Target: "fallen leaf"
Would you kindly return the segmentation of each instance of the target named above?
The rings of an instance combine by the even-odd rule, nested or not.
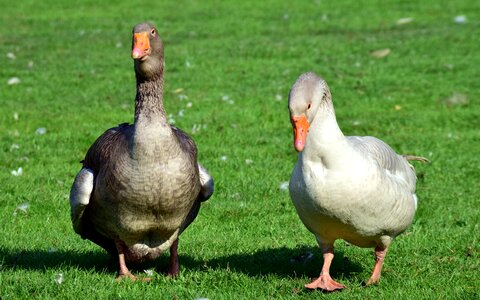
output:
[[[378,58],[382,58],[388,56],[390,53],[392,51],[388,48],[384,48],[386,49],[381,49],[371,52],[371,56]]]
[[[468,104],[468,100],[467,96],[461,93],[454,92],[453,95],[441,101],[442,103],[449,107],[456,106],[464,106]]]
[[[173,93],[176,94],[183,92],[183,88],[179,88],[175,89]]]
[[[396,24],[399,25],[404,25],[412,22],[413,20],[413,18],[407,17],[405,18],[401,18],[396,21]]]

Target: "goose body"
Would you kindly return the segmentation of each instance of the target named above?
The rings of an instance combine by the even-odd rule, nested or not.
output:
[[[113,255],[119,254],[120,269],[119,276],[135,278],[128,270],[126,262],[137,262],[155,258],[170,248],[171,259],[169,274],[175,275],[179,269],[177,256],[178,236],[195,218],[198,213],[201,202],[207,200],[213,194],[213,180],[206,170],[197,162],[197,149],[192,139],[179,129],[168,124],[163,105],[163,45],[154,26],[144,23],[134,27],[132,52],[137,80],[137,93],[135,101],[135,119],[133,124],[123,124],[108,130],[97,139],[87,152],[83,165],[73,184],[70,197],[71,213],[74,230],[84,238],[92,240]]]
[[[376,266],[368,283],[378,282],[384,257],[391,241],[412,223],[417,205],[417,198],[415,194],[416,178],[415,172],[405,157],[397,154],[384,142],[374,137],[344,136],[337,124],[330,92],[325,81],[312,72],[301,75],[292,88],[289,99],[289,106],[295,138],[294,143],[295,147],[300,153],[292,174],[289,186],[290,195],[301,221],[315,236],[324,254],[324,264],[320,277],[305,287],[310,288],[319,288],[329,291],[345,288],[343,285],[332,280],[329,274],[330,263],[333,258],[333,248],[335,240],[342,239],[356,246],[375,248],[376,258]],[[410,157],[414,159],[423,159],[418,157]]]

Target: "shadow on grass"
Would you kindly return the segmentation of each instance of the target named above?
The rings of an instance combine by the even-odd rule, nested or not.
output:
[[[226,255],[207,260],[199,260],[187,255],[179,255],[181,268],[198,271],[220,270],[242,273],[252,277],[273,274],[283,277],[293,278],[307,276],[315,279],[319,274],[322,266],[321,253],[317,247],[300,247],[292,249],[283,247],[274,249],[262,249],[252,253]],[[54,269],[67,266],[74,267],[85,270],[92,270],[96,272],[117,274],[118,268],[118,261],[102,250],[81,252],[59,250],[55,251],[37,250],[7,249],[0,247],[0,270],[13,269],[39,270]],[[359,265],[351,261],[340,251],[336,251],[334,260],[331,269],[331,276],[339,278],[349,278],[363,271]],[[168,268],[168,255],[163,255],[159,259],[139,265],[129,265],[133,272],[147,268],[156,268],[160,273]]]

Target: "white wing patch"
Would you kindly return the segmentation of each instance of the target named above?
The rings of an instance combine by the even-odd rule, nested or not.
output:
[[[415,212],[417,210],[418,200],[418,198],[414,192],[413,196],[415,207]]]
[[[92,170],[86,168],[82,168],[77,175],[72,186],[70,193],[71,220],[74,229],[79,235],[82,231],[81,224],[81,219],[83,215],[84,211],[86,207],[89,203],[91,194],[92,194],[94,183],[94,174]]]
[[[206,201],[210,198],[214,191],[214,184],[213,179],[206,169],[198,163],[201,186],[201,190],[200,192],[202,199],[202,201]]]

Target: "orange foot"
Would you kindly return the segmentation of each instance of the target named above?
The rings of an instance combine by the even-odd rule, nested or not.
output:
[[[306,288],[311,289],[317,289],[317,288],[321,289],[325,291],[334,292],[332,291],[340,290],[346,288],[346,286],[335,281],[331,278],[329,274],[321,274],[320,277],[310,283],[305,285]]]

